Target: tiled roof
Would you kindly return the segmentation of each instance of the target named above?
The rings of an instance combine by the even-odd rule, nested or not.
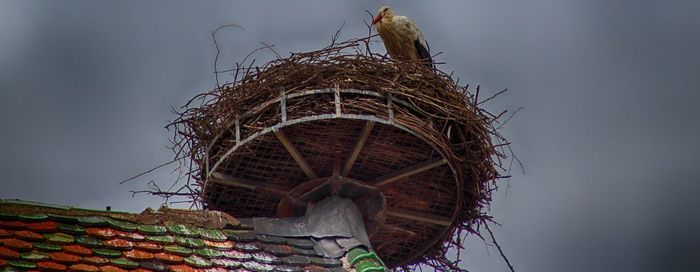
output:
[[[308,238],[281,237],[256,234],[253,229],[245,224],[229,225],[222,229],[200,227],[171,220],[167,223],[148,224],[143,222],[124,220],[124,218],[135,218],[133,214],[68,209],[61,207],[50,207],[0,201],[0,271],[30,270],[53,271],[96,271],[115,272],[132,271],[136,272],[161,271],[187,272],[194,271],[345,271],[342,259],[324,258],[314,248],[314,243]],[[366,258],[366,252],[353,255],[351,262],[359,267],[363,263],[380,263],[379,259]],[[384,271],[375,265],[374,269],[359,269],[356,271]]]

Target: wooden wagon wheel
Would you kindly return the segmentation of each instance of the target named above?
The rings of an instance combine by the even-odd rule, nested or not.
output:
[[[379,255],[391,266],[399,265],[422,254],[434,244],[440,242],[455,223],[462,201],[462,175],[455,167],[445,143],[449,139],[432,137],[428,135],[443,135],[420,110],[408,102],[371,91],[344,89],[319,89],[280,95],[251,111],[239,115],[226,131],[222,131],[209,146],[205,168],[204,198],[209,208],[228,212],[238,217],[293,216],[302,214],[305,206],[330,195],[339,195],[355,200],[362,211],[372,244]],[[353,108],[353,101],[374,100],[379,108],[370,111]]]

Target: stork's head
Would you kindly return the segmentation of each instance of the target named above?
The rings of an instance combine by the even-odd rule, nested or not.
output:
[[[383,6],[378,10],[378,14],[374,17],[372,24],[373,25],[374,25],[382,21],[382,19],[386,18],[389,19],[394,16],[393,10],[388,6]]]

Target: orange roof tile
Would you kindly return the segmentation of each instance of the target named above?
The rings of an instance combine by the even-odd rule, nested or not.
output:
[[[37,267],[44,270],[55,271],[63,271],[67,270],[67,267],[65,265],[49,261],[46,261],[42,262],[37,262]]]
[[[22,215],[8,213],[0,207],[0,272],[5,268],[36,269],[43,271],[120,272],[162,272],[170,270],[176,272],[215,272],[256,270],[261,271],[305,271],[319,268],[318,263],[309,261],[309,256],[322,260],[325,271],[343,271],[341,262],[337,259],[324,258],[314,250],[310,239],[297,237],[273,237],[256,235],[250,226],[237,226],[233,229],[209,229],[175,222],[163,224],[148,224],[129,222],[102,214],[91,215],[84,212],[58,211]]]

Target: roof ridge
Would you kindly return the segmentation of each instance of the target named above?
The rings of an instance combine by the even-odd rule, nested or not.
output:
[[[20,199],[0,199],[0,205],[18,205],[39,207],[57,209],[70,210],[70,209],[87,211],[102,212],[125,213],[131,213],[124,211],[102,210],[96,209],[82,208],[66,205],[62,205],[52,204],[41,202],[24,200]]]
[[[227,227],[251,228],[251,226],[241,224],[239,220],[225,213],[217,211],[210,211],[179,209],[169,208],[165,205],[156,210],[148,208],[139,213],[78,208],[70,206],[49,204],[38,202],[15,199],[0,199],[0,214],[30,215],[35,214],[57,215],[62,216],[95,217],[102,217],[148,225],[164,225],[179,224],[190,225],[198,227],[216,229],[223,229]]]

